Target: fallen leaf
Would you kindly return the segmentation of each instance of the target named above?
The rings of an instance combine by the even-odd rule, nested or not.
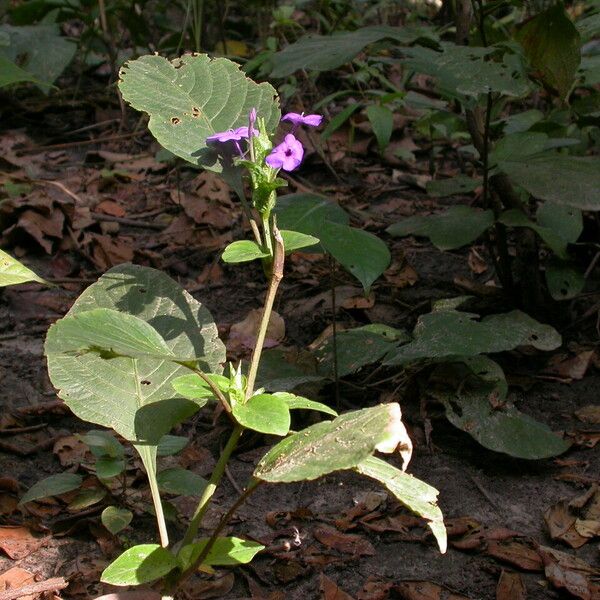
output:
[[[466,535],[458,540],[450,542],[457,549],[465,550],[484,549],[487,542],[503,540],[519,536],[518,532],[502,527],[492,528],[485,526],[481,526],[471,530]]]
[[[489,541],[486,551],[487,555],[514,566],[527,571],[541,571],[543,567],[542,559],[536,550],[524,542],[520,541],[506,541],[502,542],[494,541]]]
[[[527,596],[527,591],[521,576],[519,574],[502,570],[496,590],[496,600],[526,600]]]
[[[563,355],[558,355],[550,359],[548,365],[544,371],[544,373],[562,378],[568,382],[574,380],[579,380],[583,378],[589,367],[593,359],[595,354],[594,350],[589,350],[578,353],[576,356],[570,357]],[[598,420],[595,422],[600,424],[600,406],[596,406]],[[585,408],[594,408],[592,407],[586,407],[581,411],[585,411]],[[588,421],[580,419],[587,422],[593,422],[595,421]],[[575,414],[578,416],[578,410]]]
[[[365,538],[356,534],[348,534],[342,533],[332,528],[323,526],[315,529],[313,532],[314,537],[325,546],[345,554],[349,554],[356,557],[361,556],[375,556],[375,550],[371,543]]]
[[[26,570],[20,567],[13,567],[0,575],[0,591],[17,590],[24,586],[35,582],[35,578],[33,574]],[[19,596],[19,600],[35,600],[40,595],[38,594]]]
[[[579,534],[575,527],[576,518],[569,510],[568,501],[563,499],[547,510],[544,515],[544,518],[548,528],[550,536],[553,540],[561,540],[573,548],[578,548],[584,545],[589,539]]]
[[[348,594],[343,590],[332,580],[322,573],[320,574],[320,589],[322,596],[321,595],[322,600],[354,600],[353,597]]]
[[[541,546],[537,549],[543,561],[545,574],[554,587],[561,589],[565,589],[574,596],[583,600],[594,600],[598,597],[590,577],[600,575],[600,570],[591,566],[583,560],[566,553],[547,547]]]
[[[468,265],[471,271],[476,274],[481,274],[488,270],[488,266],[485,260],[477,250],[475,247],[471,247],[468,257]]]
[[[388,283],[392,284],[395,289],[400,289],[415,285],[419,278],[415,269],[405,261],[400,262],[402,263],[394,263],[382,274]]]
[[[97,212],[108,215],[118,217],[125,217],[126,213],[125,209],[119,204],[112,200],[104,200],[96,205],[94,210]]]
[[[577,418],[583,422],[591,424],[600,424],[600,405],[588,405],[574,412]]]
[[[470,600],[465,596],[453,593],[443,586],[431,582],[423,581],[404,581],[394,585],[393,588],[401,600]]]
[[[53,453],[57,455],[62,466],[67,467],[80,464],[84,460],[85,456],[88,451],[88,446],[77,436],[71,435],[59,439],[55,443],[53,449]]]
[[[253,350],[263,314],[263,309],[252,309],[242,321],[232,325],[230,329],[228,341],[228,349],[231,353],[232,348],[239,349],[245,348]],[[272,311],[267,329],[265,343],[266,348],[277,346],[285,337],[285,323],[282,317],[276,312]]]
[[[600,441],[600,432],[596,431],[584,430],[579,430],[577,431],[567,432],[567,436],[572,439],[575,445],[590,448],[594,448]]]
[[[18,526],[2,526],[0,529],[0,549],[4,551],[10,558],[16,560],[21,559],[31,554],[36,551],[46,543],[47,538],[43,537],[35,537],[26,527]]]
[[[357,596],[357,600],[387,600],[389,597],[390,591],[393,585],[391,582],[386,582],[378,580],[371,576],[364,585],[361,591],[358,592]]]
[[[93,242],[92,259],[94,263],[100,270],[105,271],[114,266],[127,262],[131,262],[134,256],[134,251],[131,239],[123,237],[113,238],[106,235],[93,234],[92,237]]]

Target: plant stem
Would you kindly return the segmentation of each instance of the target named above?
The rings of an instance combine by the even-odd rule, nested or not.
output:
[[[203,379],[208,385],[215,396],[219,401],[227,414],[231,414],[231,408],[228,401],[225,396],[216,384],[202,371],[196,367],[191,365],[186,362],[177,362],[189,369]]]
[[[273,255],[272,233],[271,230],[270,215],[267,213],[261,215],[263,231],[265,245],[269,253]]]
[[[251,360],[246,391],[246,399],[250,398],[254,391],[254,387],[264,343],[275,299],[279,285],[283,277],[283,273],[285,254],[283,240],[279,231],[274,224],[271,230],[274,243],[273,259],[271,271],[271,276],[258,333],[255,346]]]
[[[192,543],[196,536],[202,520],[217,487],[225,471],[225,467],[243,432],[243,427],[236,425],[232,432],[228,441],[221,454],[208,483],[203,492],[185,535],[181,543],[182,547]]]
[[[225,515],[221,519],[204,548],[194,562],[183,573],[177,582],[177,586],[179,586],[192,575],[203,562],[209,554],[219,535],[229,522],[238,509],[263,481],[253,478],[243,493],[238,498]]]
[[[329,255],[331,302],[332,316],[332,342],[333,364],[334,387],[335,391],[336,409],[339,411],[341,407],[340,388],[338,359],[337,328],[336,315],[337,311],[337,307],[335,285],[335,262],[332,256]]]

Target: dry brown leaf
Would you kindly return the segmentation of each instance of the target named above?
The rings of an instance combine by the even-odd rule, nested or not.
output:
[[[548,547],[540,546],[538,550],[543,561],[545,574],[554,587],[561,589],[565,589],[574,596],[583,600],[596,600],[597,595],[594,589],[595,585],[590,578],[592,576],[597,577],[600,573],[599,569],[591,566],[583,560],[566,553]]]
[[[336,286],[335,291],[338,308],[353,309],[367,309],[373,307],[375,303],[375,296],[373,291],[366,297],[360,288],[352,286]],[[301,315],[314,312],[325,307],[329,308],[331,301],[331,293],[329,290],[305,299],[289,301],[286,305],[285,314]]]
[[[122,205],[112,200],[107,200],[102,201],[96,205],[94,210],[99,213],[100,213],[116,217],[125,217],[127,213],[126,212]]]
[[[398,597],[402,600],[470,600],[465,596],[452,593],[442,586],[431,582],[423,581],[404,581],[394,585],[393,589],[398,593]]]
[[[245,348],[249,349],[253,349],[256,341],[256,337],[259,329],[263,311],[262,309],[252,309],[242,321],[232,325],[230,329],[228,341],[228,350]],[[265,344],[266,348],[277,346],[285,337],[285,323],[282,317],[276,312],[272,311],[270,317],[266,335]]]
[[[471,271],[476,274],[481,274],[488,270],[488,266],[485,260],[477,250],[475,247],[471,247],[468,257],[468,265]]]
[[[131,262],[134,256],[134,251],[131,239],[124,237],[112,238],[108,236],[93,234],[93,241],[92,260],[100,270],[105,271],[112,267],[122,263]]]
[[[35,552],[47,542],[47,538],[43,537],[35,537],[26,527],[18,526],[0,526],[0,549],[4,551],[11,559],[21,559]]]
[[[62,466],[67,467],[82,463],[88,450],[88,446],[77,436],[71,435],[58,439],[53,446],[53,453],[57,455]]]
[[[593,359],[595,354],[594,350],[588,350],[579,353],[575,356],[558,355],[550,359],[549,363],[543,373],[558,377],[567,381],[578,380],[582,379],[587,371]],[[595,421],[600,423],[600,407],[596,406],[599,421]],[[592,421],[585,421],[585,419],[580,419],[586,422],[594,422]],[[585,407],[586,409],[591,407]]]
[[[591,424],[600,424],[600,405],[588,405],[574,412],[575,415],[580,421]]]
[[[404,261],[403,262],[394,264],[384,272],[384,278],[397,289],[401,289],[406,287],[413,286],[419,279],[418,275],[414,268]]]
[[[465,536],[460,539],[451,542],[453,546],[458,549],[464,550],[483,549],[488,541],[498,541],[520,536],[516,531],[505,528],[492,528],[485,526],[481,526],[471,530]]]
[[[486,551],[487,555],[491,556],[503,562],[527,571],[541,571],[543,568],[542,560],[538,552],[529,545],[521,541],[506,541],[502,542],[494,541],[489,541]]]
[[[586,430],[579,430],[575,431],[567,432],[567,436],[572,439],[575,445],[590,448],[594,448],[600,441],[600,432],[596,431]]]
[[[579,534],[575,527],[576,518],[569,510],[568,501],[563,499],[547,510],[544,515],[544,518],[548,527],[550,537],[554,540],[558,539],[564,542],[573,548],[578,548],[584,545],[589,539]]]
[[[345,554],[349,554],[356,557],[361,556],[375,556],[375,550],[371,543],[364,537],[354,534],[348,534],[342,533],[330,527],[323,526],[315,529],[313,532],[314,537],[322,544],[328,548],[333,549]]]
[[[24,586],[35,582],[35,576],[27,570],[17,566],[10,569],[0,575],[0,591],[16,590]],[[20,596],[18,600],[36,600],[39,594]]]
[[[322,600],[354,600],[353,597],[340,588],[335,582],[322,573],[320,574],[320,588]]]
[[[496,590],[496,600],[526,600],[527,596],[527,591],[521,576],[519,574],[502,570]]]
[[[371,576],[364,585],[361,591],[358,592],[357,596],[357,600],[387,600],[389,597],[390,591],[393,585],[391,582],[380,581]]]

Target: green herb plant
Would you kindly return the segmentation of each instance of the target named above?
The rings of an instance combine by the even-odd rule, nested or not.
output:
[[[222,534],[234,513],[258,487],[268,484],[313,480],[335,471],[352,470],[381,482],[402,504],[425,519],[443,553],[446,547],[446,534],[435,489],[405,472],[412,448],[396,402],[337,415],[329,406],[292,393],[272,391],[257,384],[266,332],[284,269],[286,254],[298,248],[314,246],[320,240],[301,232],[279,229],[276,216],[277,190],[286,184],[278,173],[295,169],[302,161],[304,149],[294,134],[297,127],[318,125],[321,116],[290,113],[282,119],[289,128],[281,143],[274,146],[273,136],[281,118],[274,88],[248,80],[233,62],[195,54],[171,62],[158,56],[145,56],[127,64],[121,71],[120,89],[127,103],[150,114],[149,129],[166,149],[190,162],[221,173],[239,195],[254,239],[235,241],[225,249],[222,257],[230,263],[261,261],[268,283],[260,324],[250,364],[229,365],[224,369],[225,349],[209,311],[163,272],[131,264],[114,267],[82,293],[66,316],[50,327],[45,346],[50,377],[60,396],[78,417],[113,431],[132,444],[139,455],[147,473],[159,535],[158,543],[142,544],[129,548],[104,570],[102,581],[119,586],[153,584],[165,598],[175,597],[181,585],[201,567],[232,566],[248,562],[265,547],[255,542]],[[161,499],[157,455],[171,429],[209,403],[216,404],[232,428],[214,470],[200,492],[197,506],[182,538],[173,543]],[[281,438],[259,462],[240,495],[210,534],[200,536],[203,520],[239,441],[249,430]],[[295,432],[290,412],[300,409],[317,411],[332,418]],[[399,453],[404,466],[396,468],[375,453]],[[245,183],[252,193],[245,198]]]

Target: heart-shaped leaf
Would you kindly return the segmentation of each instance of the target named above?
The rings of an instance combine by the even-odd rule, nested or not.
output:
[[[279,122],[280,112],[274,88],[268,83],[256,84],[241,71],[238,65],[225,58],[210,59],[206,54],[188,54],[171,61],[159,56],[144,56],[126,63],[121,70],[119,88],[125,100],[135,108],[150,114],[149,129],[164,148],[191,163],[213,170],[221,170],[214,149],[207,147],[206,138],[215,133],[247,125],[250,110],[255,108],[259,116],[264,118],[269,131],[273,131]]]
[[[258,432],[282,436],[287,435],[290,428],[290,417],[289,408],[286,402],[275,395],[265,394],[259,394],[251,397],[246,403],[234,403],[232,407],[233,417],[243,426]]]
[[[128,510],[114,506],[110,506],[105,508],[101,515],[101,519],[102,523],[111,533],[116,534],[126,528],[131,522],[133,518],[133,513]]]

